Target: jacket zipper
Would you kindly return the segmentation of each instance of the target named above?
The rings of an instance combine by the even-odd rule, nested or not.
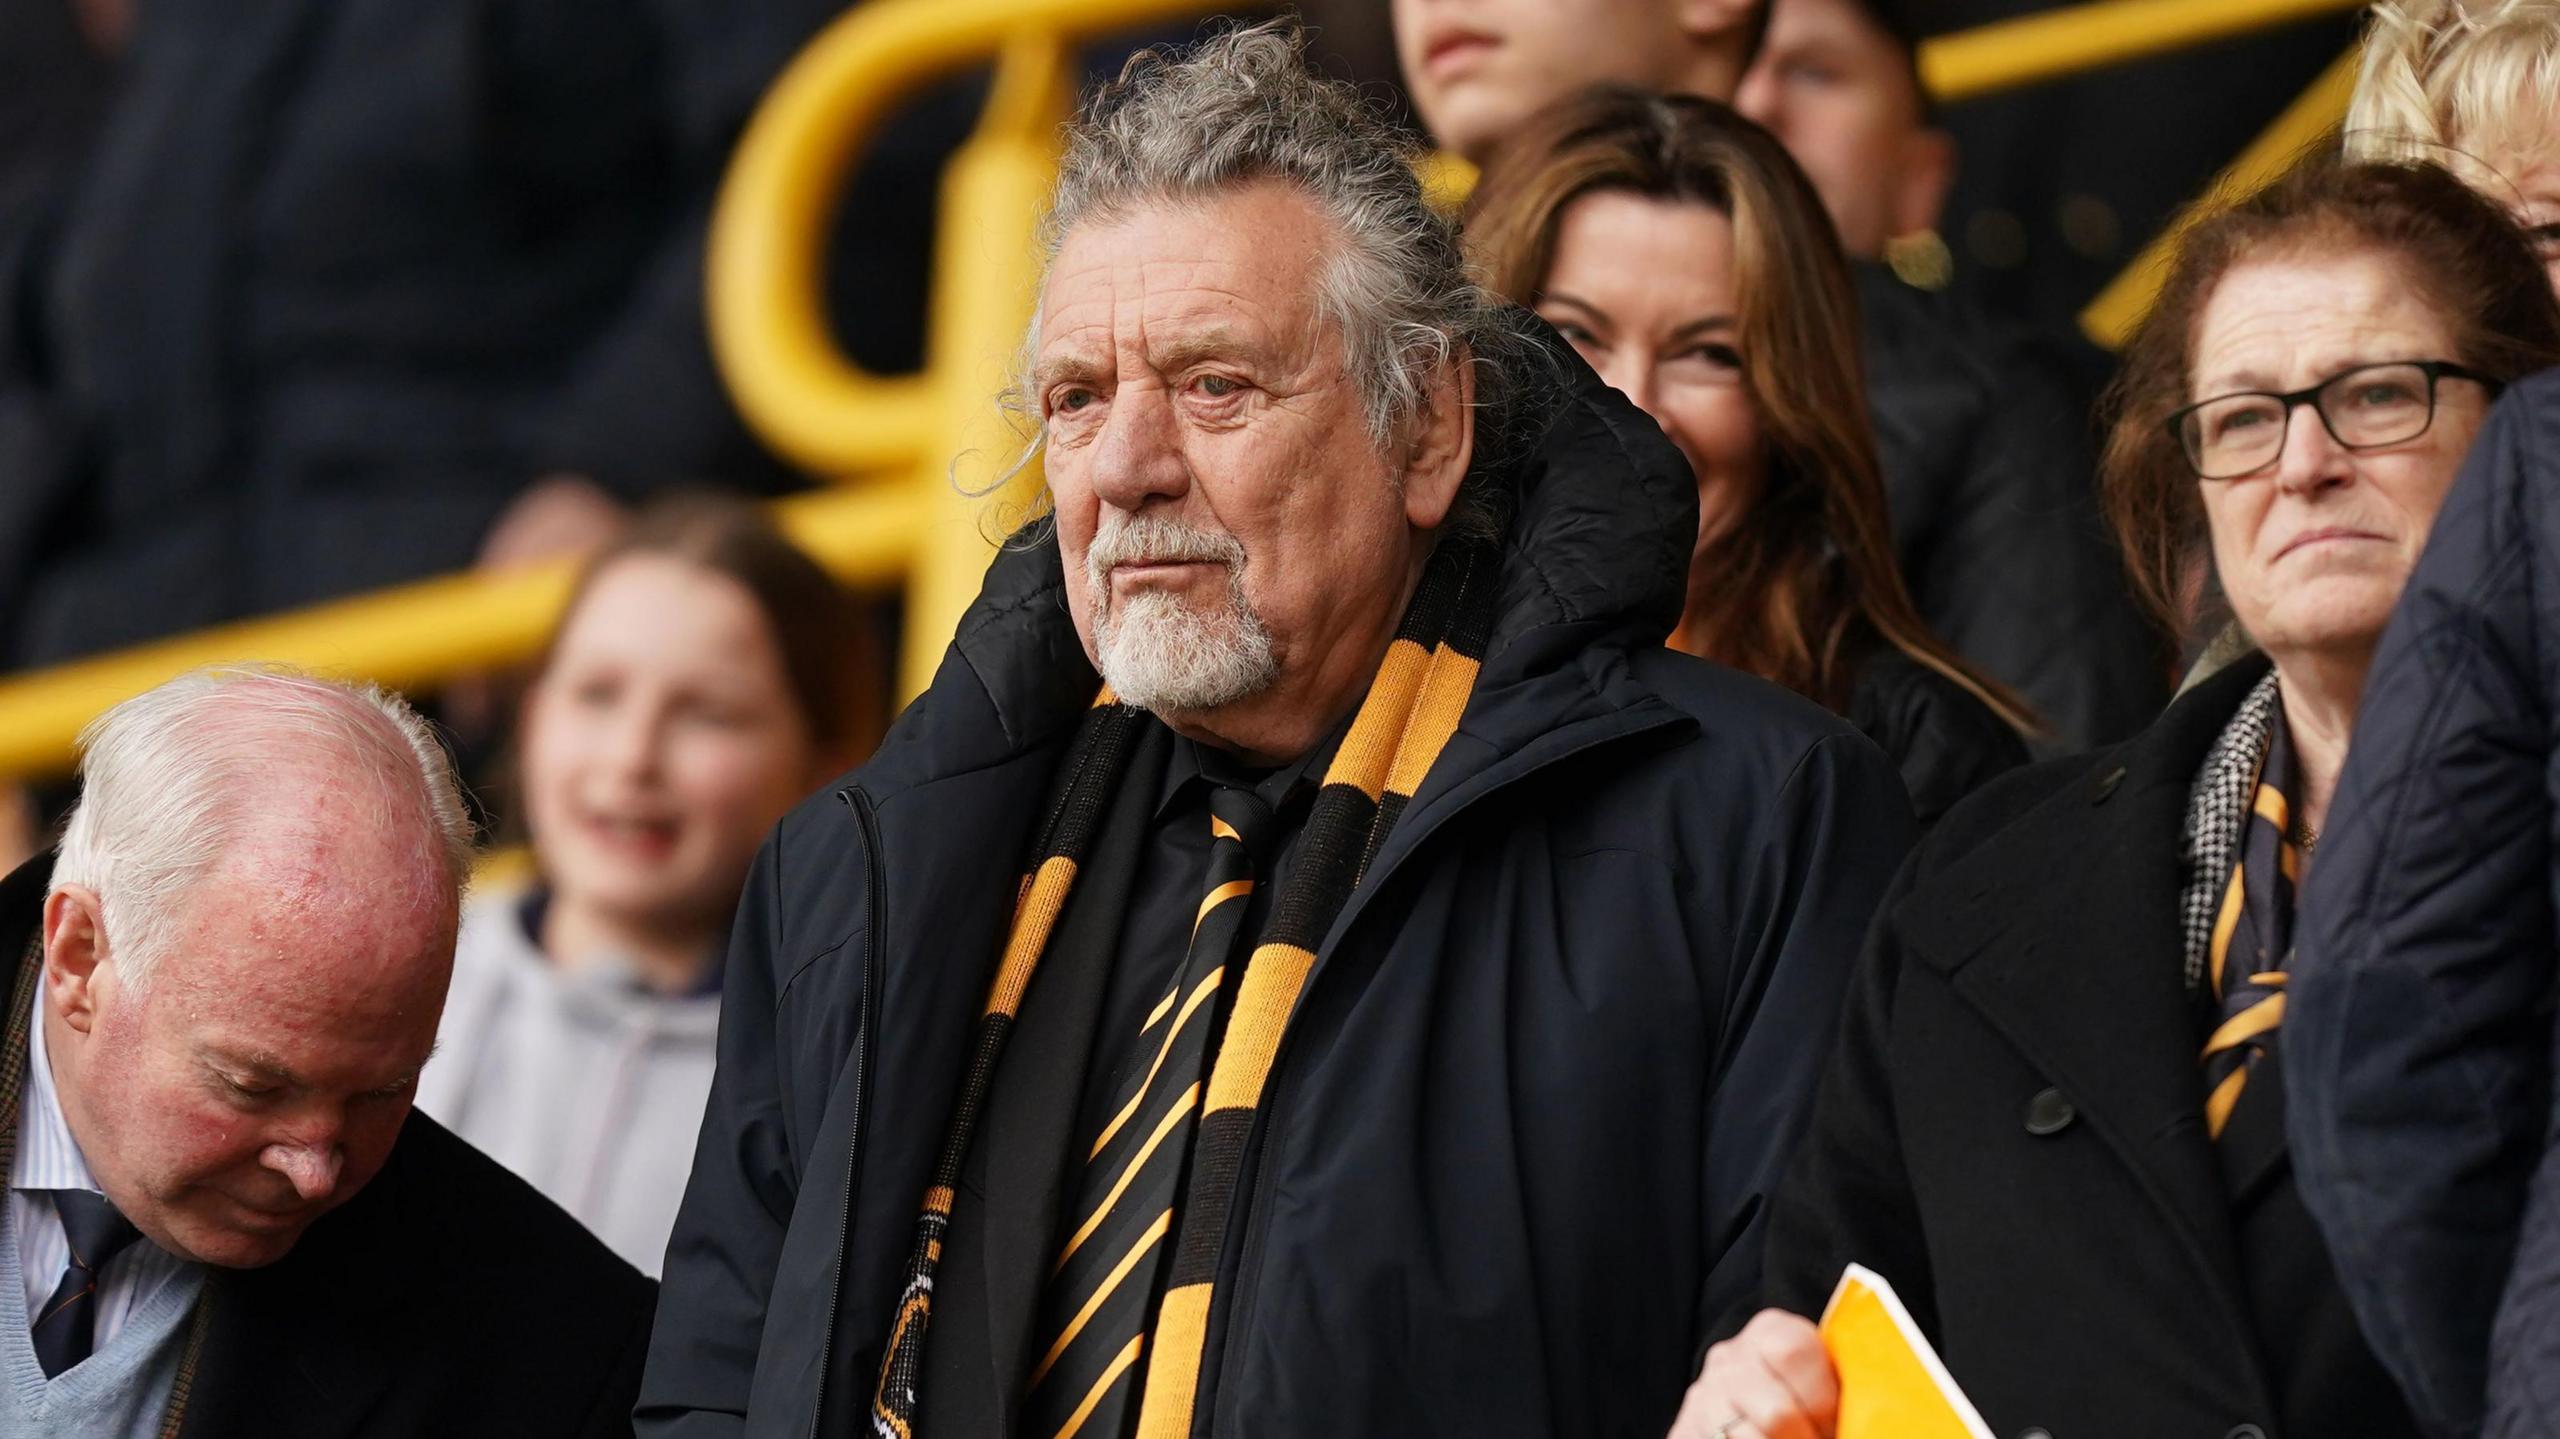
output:
[[[1218,1385],[1211,1403],[1209,1435],[1230,1431],[1225,1419],[1232,1411],[1234,1364],[1243,1335],[1235,1317],[1244,1313],[1258,1286],[1259,1262],[1265,1239],[1273,1168],[1267,1160],[1299,1075],[1286,1064],[1297,1031],[1293,1021],[1285,1026],[1272,1058],[1267,1085],[1269,1103],[1261,1107],[1246,1154],[1254,1174],[1236,1275],[1235,1292],[1225,1307],[1226,1332],[1217,1360]],[[1469,808],[1560,763],[1588,756],[1591,752],[1650,733],[1661,725],[1651,724],[1596,738],[1552,756],[1469,800]],[[1293,1009],[1304,1007],[1323,968],[1322,960],[1348,938],[1352,925],[1340,924],[1334,945],[1322,952]],[[1398,870],[1455,816],[1443,815],[1397,861]],[[1363,885],[1372,895],[1394,871],[1371,876],[1380,883]]]
[[[860,1002],[855,1025],[855,1050],[846,1147],[845,1196],[839,1219],[838,1245],[825,1310],[825,1326],[816,1374],[816,1387],[808,1429],[809,1439],[817,1439],[823,1421],[834,1338],[838,1320],[844,1267],[849,1254],[851,1221],[861,1168],[861,1140],[874,1039],[873,1031],[885,933],[885,898],[877,820],[869,799],[858,787],[848,787],[837,792],[854,816],[863,841],[868,892],[868,921]]]

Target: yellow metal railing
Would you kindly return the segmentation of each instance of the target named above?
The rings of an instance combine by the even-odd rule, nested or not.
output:
[[[2338,126],[2346,112],[2358,69],[2359,51],[2347,50],[2221,173],[2207,194],[2226,200],[2264,187]],[[2161,234],[2083,310],[2079,319],[2085,335],[2110,350],[2124,344],[2149,308],[2165,278],[2185,228],[2183,221]]]
[[[2204,45],[2360,7],[2366,0],[2096,0],[1931,39],[1922,44],[1919,62],[1923,81],[1938,100],[1951,103]]]
[[[0,680],[0,776],[43,775],[67,770],[78,729],[103,709],[193,667],[251,661],[285,664],[402,689],[427,689],[463,673],[526,658],[540,650],[573,578],[567,564],[509,573],[438,578],[303,610],[232,624]],[[775,511],[787,534],[833,572],[852,583],[878,587],[894,584],[905,574],[917,535],[912,496],[883,489],[824,493],[781,501]]]
[[[1054,173],[1057,129],[1074,91],[1069,47],[1082,38],[1234,8],[1197,0],[870,0],[832,22],[777,79],[738,145],[712,226],[707,281],[713,348],[742,413],[771,446],[807,470],[846,484],[781,505],[787,529],[840,576],[866,585],[907,587],[901,687],[912,694],[927,680],[992,551],[988,501],[1026,501],[1039,483],[1035,469],[990,492],[1021,440],[993,405],[1029,315],[1037,258],[1030,239]],[[105,707],[196,664],[260,659],[417,690],[533,655],[555,619],[570,577],[564,566],[512,574],[445,577],[0,680],[0,778],[60,772],[78,728]],[[933,80],[993,57],[997,78],[977,128],[943,175],[925,371],[906,377],[868,374],[845,356],[824,322],[824,244],[844,178],[893,103]],[[2347,9],[2355,0],[2099,0],[1925,42],[1922,73],[1940,99],[1957,101]],[[2110,324],[2137,310],[2150,292],[2130,277],[2100,301]],[[1435,172],[1442,184],[1464,186],[1462,167]]]

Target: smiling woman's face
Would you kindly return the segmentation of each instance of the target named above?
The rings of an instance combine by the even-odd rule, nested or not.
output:
[[[2258,472],[2231,481],[2200,481],[2220,578],[2239,622],[2280,666],[2290,657],[2368,653],[2382,630],[2489,402],[2477,382],[2447,377],[2438,383],[2433,422],[2413,440],[2355,452],[2334,441],[2310,404],[2291,410],[2279,459]],[[2369,253],[2314,254],[2235,265],[2220,281],[2198,319],[2189,395],[2191,402],[2241,391],[2292,392],[2366,364],[2410,360],[2453,360],[2450,327],[2394,260]]]

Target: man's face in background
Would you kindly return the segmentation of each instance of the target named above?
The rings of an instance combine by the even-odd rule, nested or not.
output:
[[[1392,0],[1399,63],[1417,111],[1440,145],[1480,164],[1499,142],[1543,106],[1598,84],[1613,83],[1729,99],[1747,53],[1759,0]]]
[[[1733,100],[1737,109],[1778,136],[1820,192],[1848,254],[1868,258],[1880,257],[1890,239],[1934,227],[1953,179],[1954,157],[1951,138],[1929,126],[1910,51],[1857,0],[1774,0],[1766,39]]]

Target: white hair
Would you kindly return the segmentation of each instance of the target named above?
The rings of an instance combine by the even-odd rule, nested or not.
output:
[[[1141,51],[1116,79],[1093,90],[1070,127],[1041,241],[1044,271],[1077,226],[1120,219],[1153,206],[1192,204],[1270,181],[1293,186],[1331,221],[1337,238],[1317,281],[1316,310],[1340,334],[1346,370],[1359,395],[1367,438],[1382,456],[1393,454],[1458,362],[1472,366],[1479,470],[1499,463],[1513,447],[1518,405],[1510,358],[1528,361],[1538,352],[1515,317],[1467,271],[1454,220],[1428,204],[1413,166],[1422,148],[1379,101],[1314,71],[1302,27],[1286,17],[1215,34],[1188,48]],[[1035,310],[1005,402],[1028,431],[1028,442],[996,487],[1037,458],[1046,437],[1029,377],[1042,339]],[[1462,485],[1448,522],[1452,532],[1487,537],[1499,532],[1499,499],[1472,481]]]
[[[2553,115],[2560,103],[2560,0],[2385,0],[2373,6],[2345,128],[2345,150],[2351,159],[2431,162],[2450,168],[2503,202],[2515,199],[2510,169],[2548,152],[2557,139]]]
[[[1243,578],[1248,556],[1233,535],[1197,529],[1160,514],[1129,515],[1107,507],[1086,555],[1099,671],[1119,700],[1157,713],[1210,710],[1234,703],[1266,690],[1277,678],[1278,666],[1270,632],[1245,596]],[[1198,610],[1162,591],[1141,591],[1122,606],[1113,598],[1110,571],[1119,564],[1134,561],[1216,563],[1226,571],[1227,588],[1212,609]]]
[[[124,983],[139,990],[170,947],[187,891],[214,868],[251,820],[275,810],[269,778],[278,761],[355,773],[355,787],[372,789],[373,811],[387,829],[405,823],[423,826],[457,907],[474,854],[472,827],[452,761],[428,724],[402,699],[375,686],[345,686],[281,668],[215,667],[192,671],[113,707],[79,735],[81,794],[69,817],[50,886],[81,885],[98,895],[112,953]]]

